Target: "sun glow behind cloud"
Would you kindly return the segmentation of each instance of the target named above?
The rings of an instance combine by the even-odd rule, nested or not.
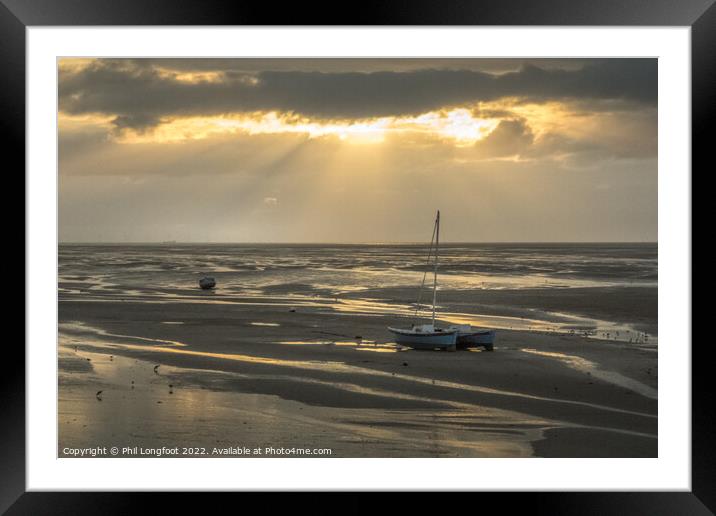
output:
[[[415,133],[429,135],[449,141],[458,146],[471,145],[489,135],[499,123],[500,119],[492,118],[488,119],[476,117],[470,109],[460,108],[449,110],[428,112],[414,117],[386,117],[360,120],[320,120],[279,113],[275,111],[202,117],[180,117],[164,120],[157,126],[144,131],[129,129],[115,135],[117,143],[172,143],[241,133],[250,135],[291,133],[304,134],[309,138],[335,137],[347,143],[360,144],[375,144],[384,142],[387,134]],[[63,114],[60,120],[61,127],[68,129],[74,126],[91,123],[104,126],[111,124],[113,118],[100,116],[94,117],[88,116],[76,117]]]

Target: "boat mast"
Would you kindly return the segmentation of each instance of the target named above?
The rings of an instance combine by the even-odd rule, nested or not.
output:
[[[435,225],[436,225],[435,255],[434,276],[433,299],[432,321],[433,331],[435,327],[436,307],[437,276],[438,266],[439,240],[440,218],[440,212],[438,209],[437,213]]]

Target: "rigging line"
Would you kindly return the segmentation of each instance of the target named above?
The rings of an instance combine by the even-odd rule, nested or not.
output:
[[[437,223],[435,223],[433,228],[433,232],[431,238],[429,250],[424,273],[419,291],[415,311],[414,317],[417,318],[420,310],[421,305],[421,301],[425,283],[427,273],[429,270],[430,262],[432,255],[433,245],[435,238],[437,227]]]

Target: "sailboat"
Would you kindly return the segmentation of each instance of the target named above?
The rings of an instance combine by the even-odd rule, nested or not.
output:
[[[435,221],[427,262],[429,266],[432,257],[433,241],[435,245],[433,276],[433,289],[432,320],[430,324],[414,325],[406,329],[387,327],[395,336],[395,343],[416,349],[445,349],[455,352],[458,333],[457,328],[436,328],[436,304],[439,246],[440,214],[438,209]],[[427,269],[424,274],[416,307],[416,316],[420,309],[420,301],[427,273]]]

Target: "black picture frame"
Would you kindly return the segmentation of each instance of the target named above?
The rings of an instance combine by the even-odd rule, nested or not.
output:
[[[708,129],[713,118],[716,87],[716,6],[713,0],[509,0],[491,1],[429,0],[395,1],[367,0],[353,4],[332,5],[296,3],[224,2],[205,0],[144,0],[0,0],[0,130],[5,147],[6,163],[14,163],[5,173],[19,176],[25,165],[25,29],[29,26],[124,25],[512,25],[691,26],[692,90],[692,166],[706,169],[709,149],[712,145]],[[651,515],[694,514],[713,514],[716,509],[716,453],[713,446],[716,430],[708,345],[706,349],[692,346],[692,488],[691,492],[511,493],[481,493],[476,495],[497,502],[502,511],[528,506],[533,514],[647,514]],[[2,389],[2,423],[0,427],[0,511],[9,514],[126,514],[147,503],[148,494],[102,493],[25,493],[25,354],[18,346],[7,347],[4,357],[12,364],[0,378]],[[171,505],[185,504],[185,494],[159,495],[165,513],[171,512]],[[349,505],[355,510],[368,509],[368,502],[357,501]]]

